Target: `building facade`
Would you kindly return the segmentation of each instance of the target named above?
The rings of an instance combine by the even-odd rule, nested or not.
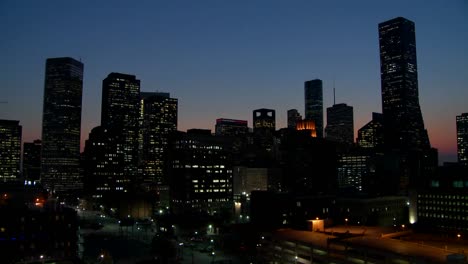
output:
[[[64,192],[81,190],[82,186],[82,181],[80,173],[80,144],[83,74],[83,63],[72,58],[66,57],[62,58],[49,58],[46,62],[43,112],[42,127],[41,182],[49,191]]]
[[[468,166],[468,113],[462,113],[461,115],[456,117],[457,142],[457,147],[458,161],[461,165],[466,166]]]
[[[315,123],[318,138],[323,138],[323,131],[324,127],[323,122],[323,93],[322,80],[318,79],[307,81],[304,83],[305,105],[305,120],[313,120]]]
[[[288,128],[293,129],[295,129],[298,122],[302,120],[302,116],[300,114],[297,109],[291,109],[287,111],[287,124]]]
[[[19,180],[21,169],[20,171],[21,149],[22,126],[19,125],[19,121],[13,120],[0,120],[0,182],[6,182]]]
[[[259,147],[268,151],[272,151],[274,140],[274,134],[276,130],[276,123],[275,110],[262,108],[263,109],[258,109],[253,111],[253,124],[254,144]]]
[[[430,149],[429,139],[424,124],[419,102],[418,81],[415,28],[414,22],[401,17],[392,19],[378,24],[380,52],[382,105],[385,128],[385,144],[390,148],[405,149]]]
[[[151,185],[158,185],[167,184],[164,175],[164,171],[165,154],[167,150],[170,133],[177,131],[178,101],[176,98],[171,98],[169,93],[140,92],[140,99],[140,166],[142,170],[142,179],[144,183]]]
[[[383,119],[383,115],[380,113],[372,113],[372,120],[358,130],[358,136],[356,141],[358,146],[363,148],[372,149],[382,149],[384,142]]]
[[[25,142],[23,149],[23,176],[25,181],[32,182],[39,181],[40,179],[41,154],[42,144],[41,140],[35,140],[32,142]]]
[[[327,108],[327,125],[325,129],[326,138],[332,141],[345,144],[352,145],[354,142],[354,128],[353,107],[348,105],[344,104],[336,104],[331,107]]]
[[[232,119],[220,118],[216,120],[215,131],[215,135],[220,136],[230,136],[234,137],[239,136],[244,136],[248,134],[248,122],[245,120],[238,120]]]

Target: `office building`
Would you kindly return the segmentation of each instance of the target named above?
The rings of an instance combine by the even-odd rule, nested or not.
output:
[[[298,122],[302,120],[302,116],[299,113],[297,109],[291,109],[287,111],[287,124],[288,128],[293,129],[295,129]]]
[[[318,138],[323,138],[323,93],[322,80],[318,79],[307,81],[304,83],[305,105],[305,120],[313,120],[315,123]]]
[[[311,137],[317,137],[317,132],[315,124],[316,123],[312,120],[298,120],[296,124],[296,130],[300,131],[305,130],[309,132]]]
[[[142,171],[142,179],[144,183],[151,185],[158,185],[165,184],[164,171],[165,154],[167,150],[170,133],[177,131],[178,100],[174,98],[170,98],[170,93],[141,92],[140,95],[140,153],[140,164]]]
[[[119,140],[112,141],[112,144],[117,144],[122,147],[124,158],[124,162],[123,171],[118,173],[123,173],[130,183],[135,183],[138,173],[139,122],[140,112],[140,81],[133,75],[112,72],[103,80],[102,87],[102,101],[101,126],[109,130],[114,130],[110,134],[115,135]]]
[[[258,109],[253,111],[253,124],[254,144],[267,151],[271,151],[273,147],[274,139],[274,134],[276,130],[276,125],[275,110],[262,108],[263,109]]]
[[[468,113],[462,113],[462,114],[456,117],[457,142],[457,147],[458,161],[461,165],[466,166],[468,166]]]
[[[246,136],[248,133],[248,122],[245,120],[238,120],[232,119],[220,118],[216,120],[215,131],[215,135],[220,136],[229,136],[233,137]]]
[[[402,17],[399,17],[383,22],[378,25],[379,34],[381,77],[382,105],[385,129],[384,132],[386,146],[390,149],[409,150],[425,150],[430,148],[429,138],[425,129],[419,102],[418,81],[415,28],[414,22]]]
[[[21,169],[20,171],[21,148],[22,127],[19,125],[19,121],[13,120],[0,120],[0,182],[6,182],[19,180]]]
[[[42,129],[41,179],[43,186],[49,190],[63,193],[71,191],[79,191],[82,187],[82,179],[80,173],[80,139],[83,79],[83,63],[72,58],[65,57],[63,58],[50,58],[46,60],[45,82],[43,112]]]
[[[25,142],[23,148],[23,174],[24,180],[31,184],[35,182],[40,180],[41,153],[42,144],[40,140],[35,140],[32,142]]]
[[[340,104],[335,104],[331,107],[327,108],[327,125],[325,129],[326,138],[332,141],[349,145],[352,145],[354,142],[354,126],[353,111],[353,107],[342,103]]]
[[[372,120],[368,122],[368,123],[358,130],[358,136],[356,142],[359,147],[371,149],[382,149],[384,142],[383,120],[383,116],[381,113],[377,113],[373,112],[372,115]]]

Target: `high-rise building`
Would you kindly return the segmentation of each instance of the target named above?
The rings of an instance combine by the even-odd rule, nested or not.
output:
[[[354,130],[353,107],[342,103],[340,104],[335,104],[331,107],[327,108],[327,125],[325,129],[326,138],[332,141],[352,145],[354,142]]]
[[[296,126],[298,122],[302,120],[302,117],[299,113],[297,109],[291,109],[287,111],[287,122],[288,128],[292,129],[296,129]]]
[[[305,101],[305,120],[313,120],[315,123],[318,138],[323,138],[323,95],[322,80],[318,79],[307,81],[304,83]]]
[[[109,130],[113,130],[110,134],[117,136],[118,140],[113,141],[113,144],[119,144],[122,148],[124,159],[123,173],[126,179],[129,179],[129,184],[134,184],[138,174],[139,121],[140,113],[140,80],[136,79],[137,76],[112,72],[103,81],[102,96],[101,126]]]
[[[247,135],[248,131],[248,122],[245,120],[238,120],[232,119],[220,118],[216,120],[215,130],[215,134],[221,136],[243,136]]]
[[[0,182],[4,182],[15,181],[19,179],[20,175],[20,166],[21,146],[22,128],[19,124],[19,121],[13,120],[0,120]]]
[[[317,133],[315,123],[313,120],[301,120],[297,121],[295,129],[299,131],[306,130],[310,131],[310,136],[313,137],[317,137]]]
[[[158,185],[165,184],[164,173],[163,174],[165,155],[167,150],[170,133],[177,131],[178,100],[174,98],[170,98],[170,93],[140,92],[140,133],[141,137],[140,142],[140,163],[142,170],[143,181],[148,184],[154,184]]]
[[[40,180],[41,153],[42,145],[41,140],[35,140],[32,142],[25,142],[23,149],[23,176],[25,181],[34,182]]]
[[[276,130],[276,125],[275,110],[262,108],[263,109],[258,109],[253,111],[253,127],[254,141],[255,145],[259,146],[259,147],[268,151],[272,150],[273,144],[273,140],[274,134]]]
[[[379,32],[380,55],[381,69],[381,82],[382,102],[385,130],[385,144],[390,148],[404,150],[421,150],[430,148],[429,138],[425,129],[419,102],[418,87],[418,78],[416,49],[415,26],[413,22],[402,17],[398,17],[378,24]]]
[[[372,115],[372,120],[358,130],[358,134],[357,141],[358,146],[364,148],[368,148],[381,149],[384,143],[383,120],[383,116],[381,113],[377,113],[373,112]]]
[[[45,188],[51,191],[65,192],[82,189],[82,181],[80,173],[80,141],[81,119],[83,76],[83,63],[72,58],[66,57],[61,58],[50,58],[46,60],[45,83],[42,128],[41,180]]]
[[[462,113],[461,115],[456,117],[457,140],[457,145],[458,161],[461,165],[466,166],[468,166],[468,113]]]

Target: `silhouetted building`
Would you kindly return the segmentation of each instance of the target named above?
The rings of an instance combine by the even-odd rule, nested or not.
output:
[[[81,120],[83,77],[83,63],[72,58],[66,57],[62,58],[48,58],[46,63],[43,114],[42,125],[41,182],[47,190],[61,192],[77,191],[82,188],[82,179],[80,173],[80,140]]]
[[[302,120],[302,116],[299,113],[297,109],[291,109],[287,111],[287,127],[293,129],[295,129],[298,122]]]
[[[343,190],[348,190],[352,192],[361,192],[365,189],[364,184],[365,179],[369,177],[370,172],[369,171],[370,166],[369,162],[370,156],[364,153],[354,152],[350,152],[345,154],[341,155],[338,161],[337,173],[338,179],[338,187]]]
[[[130,184],[136,183],[138,172],[139,123],[140,111],[140,81],[133,75],[112,72],[103,80],[102,87],[102,101],[101,126],[108,130],[114,130],[109,134],[118,137],[110,143],[120,145],[112,148],[113,149],[120,148],[124,157],[124,166],[114,168],[117,169],[123,169],[123,171],[116,171],[115,174],[123,174],[126,179],[128,179]]]
[[[100,201],[113,199],[123,193],[129,191],[132,179],[124,171],[125,164],[124,146],[121,144],[123,135],[115,130],[99,126],[92,129],[85,143],[84,154],[84,189],[92,198]]]
[[[343,103],[341,104],[335,104],[331,107],[327,108],[327,125],[325,129],[326,138],[329,140],[340,143],[351,145],[354,143],[354,128],[353,107]]]
[[[313,120],[315,123],[318,138],[323,138],[323,95],[322,80],[318,79],[307,81],[304,83],[305,105],[305,120]]]
[[[176,131],[171,139],[170,144],[168,162],[168,173],[170,188],[171,208],[175,214],[190,214],[188,213],[216,215],[231,212],[233,208],[233,194],[232,179],[233,171],[231,154],[232,142],[227,137],[212,136],[210,130],[192,129],[185,132]]]
[[[418,87],[418,77],[416,51],[415,27],[413,22],[402,17],[398,17],[379,24],[379,34],[381,73],[382,104],[385,129],[385,144],[391,149],[418,149],[418,150],[430,148],[429,138],[425,129],[419,102]]]
[[[275,110],[261,108],[263,109],[258,109],[253,111],[253,124],[254,144],[259,147],[267,151],[271,151],[273,146],[274,136],[275,130],[276,132],[276,127]]]
[[[461,165],[466,166],[468,166],[468,113],[462,113],[461,115],[456,117],[457,140],[457,145],[458,161]]]
[[[248,122],[245,120],[240,120],[230,119],[220,118],[216,120],[215,131],[215,135],[220,136],[243,136],[247,135],[248,131]]]
[[[41,153],[42,145],[41,140],[35,140],[32,142],[25,142],[23,149],[23,176],[25,181],[31,182],[40,181],[41,157]]]
[[[167,150],[170,133],[177,131],[178,100],[170,97],[170,93],[160,93],[140,92],[140,107],[141,105],[140,116],[141,123],[140,130],[140,165],[142,169],[142,179],[144,183],[157,185],[166,184],[164,176],[164,165],[165,155]]]
[[[11,120],[0,120],[0,182],[6,182],[19,180],[21,169],[20,170],[21,152],[21,146],[22,128],[19,124],[19,121]]]
[[[358,136],[356,142],[359,147],[365,148],[378,149],[382,149],[384,142],[383,114],[373,112],[372,115],[372,120],[358,130]]]

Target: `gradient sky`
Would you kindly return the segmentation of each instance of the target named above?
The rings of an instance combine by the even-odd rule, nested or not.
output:
[[[203,128],[214,129],[215,120],[220,117],[247,120],[252,127],[252,111],[261,108],[276,109],[277,128],[286,127],[286,113],[288,109],[297,109],[304,116],[304,81],[317,78],[324,81],[324,108],[333,105],[333,80],[336,86],[336,103],[346,103],[354,107],[355,131],[371,120],[371,112],[381,112],[378,23],[400,16],[415,21],[419,82],[419,97],[424,120],[433,147],[438,148],[440,161],[456,161],[456,143],[455,116],[468,111],[468,2],[463,0],[455,1],[305,1],[242,0],[156,1],[33,1],[1,0],[0,5],[0,88],[0,119],[20,120],[23,130],[23,141],[31,141],[41,137],[41,131],[45,62],[48,57],[73,57],[84,62],[84,76],[82,122],[82,146],[91,129],[100,124],[102,81],[111,71],[136,75],[141,81],[141,90],[168,92],[179,101],[178,129]]]

